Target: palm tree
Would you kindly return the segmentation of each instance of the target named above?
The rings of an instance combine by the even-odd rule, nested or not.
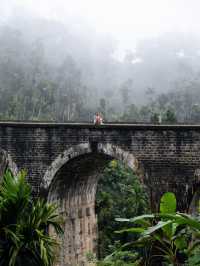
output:
[[[31,189],[25,180],[26,172],[21,170],[17,176],[13,176],[12,172],[7,169],[2,179],[0,186],[0,266],[23,266],[27,265],[36,266],[49,266],[53,264],[54,258],[54,251],[57,244],[56,240],[52,237],[48,235],[48,227],[52,226],[57,234],[62,234],[59,217],[56,212],[57,207],[55,205],[49,204],[44,201],[39,199],[34,202],[31,196]]]

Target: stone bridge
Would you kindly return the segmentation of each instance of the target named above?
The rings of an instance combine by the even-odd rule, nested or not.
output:
[[[65,232],[62,241],[58,263],[59,266],[66,266],[85,265],[85,252],[96,252],[97,230],[97,224],[95,212],[95,196],[99,173],[103,170],[108,161],[114,158],[123,162],[135,171],[146,188],[149,195],[151,207],[155,210],[163,192],[172,191],[176,193],[179,210],[188,210],[199,184],[200,160],[200,126],[188,125],[160,125],[126,124],[106,124],[99,126],[88,124],[68,124],[24,122],[0,122],[0,152],[6,157],[5,164],[16,171],[15,165],[19,169],[28,169],[28,178],[35,196],[46,196],[50,202],[58,202],[60,212],[64,218],[64,228]]]

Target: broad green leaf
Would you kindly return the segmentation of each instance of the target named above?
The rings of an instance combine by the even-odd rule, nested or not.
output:
[[[160,213],[161,214],[157,214],[157,217],[159,217],[167,219],[171,219],[171,220],[179,225],[187,225],[192,229],[196,230],[200,230],[200,222],[195,218],[189,215],[183,214],[185,213],[168,214],[169,213],[164,214]]]
[[[176,211],[176,199],[175,194],[171,192],[169,192],[165,193],[161,198],[160,207],[160,213],[175,213]]]
[[[145,228],[137,227],[139,228],[135,227],[137,228],[130,228],[124,229],[117,231],[114,232],[117,233],[122,233],[126,232],[133,233],[143,233],[145,230]]]
[[[144,231],[143,235],[148,235],[154,233],[156,231],[157,231],[162,228],[172,223],[172,221],[170,220],[166,221],[159,221],[158,224],[157,224],[154,226],[150,227],[146,230]]]
[[[144,214],[146,215],[142,215],[132,218],[130,218],[130,222],[134,222],[132,223],[139,222],[140,220],[147,219],[151,219],[155,218],[155,215],[153,214]]]
[[[124,222],[130,222],[130,219],[124,218],[115,218],[115,221]]]
[[[121,222],[129,222],[145,226],[145,228],[150,226],[152,224],[147,220],[155,218],[155,215],[153,214],[146,214],[144,215],[136,216],[136,217],[128,219],[124,218],[117,218],[114,220]]]

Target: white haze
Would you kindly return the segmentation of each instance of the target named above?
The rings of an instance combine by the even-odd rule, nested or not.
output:
[[[185,32],[183,33],[193,32],[197,33],[200,32],[200,18],[199,14],[200,6],[200,1],[196,0],[110,0],[26,0],[0,0],[0,6],[1,20],[5,17],[22,12],[26,12],[33,13],[38,16],[55,19],[71,25],[71,28],[82,28],[84,24],[94,29],[98,32],[109,33],[116,41],[118,45],[118,54],[120,55],[126,50],[134,50],[136,44],[139,40],[154,37],[167,32]]]
[[[73,86],[80,88],[90,96],[84,106],[91,106],[95,109],[101,98],[105,98],[111,108],[119,109],[124,105],[122,100],[124,91],[128,92],[127,106],[131,104],[144,104],[147,99],[146,91],[151,87],[158,94],[167,92],[182,87],[183,81],[192,79],[200,74],[200,18],[199,14],[200,0],[70,0],[0,0],[0,87],[12,91],[15,80],[10,81],[13,73],[12,66],[17,66],[16,70],[20,70],[25,77],[32,77],[32,67],[30,59],[35,52],[41,67],[41,79],[56,82],[55,89],[67,87],[73,71]],[[48,76],[43,69],[43,63],[47,68]],[[24,85],[31,89],[31,78],[29,78],[29,85]],[[79,80],[81,84],[75,84]],[[7,59],[6,63],[2,60]]]

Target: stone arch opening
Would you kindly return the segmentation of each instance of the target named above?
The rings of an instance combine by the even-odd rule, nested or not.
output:
[[[124,163],[135,171],[139,169],[138,163],[132,154],[113,145],[105,144],[92,143],[92,145],[79,145],[66,151],[54,161],[52,165],[47,171],[45,175],[45,183],[48,188],[48,201],[56,203],[59,207],[59,211],[63,218],[63,222],[64,234],[61,240],[61,244],[59,254],[58,266],[86,265],[86,253],[90,252],[95,254],[97,250],[97,219],[95,211],[95,199],[97,186],[100,173],[102,173],[105,167],[111,159],[116,159]]]
[[[10,169],[11,170],[13,174],[17,174],[17,167],[15,163],[13,161],[9,153],[2,149],[0,149],[0,178],[1,178],[3,174],[6,170],[6,169]]]
[[[194,172],[194,181],[192,186],[190,188],[189,186],[187,187],[188,195],[188,212],[194,215],[199,215],[200,207],[200,170],[198,167]]]
[[[130,152],[126,151],[115,145],[114,145],[107,143],[102,143],[93,142],[89,143],[85,143],[73,146],[66,150],[56,158],[48,168],[45,173],[41,186],[41,188],[48,190],[56,174],[62,167],[65,164],[70,160],[77,157],[81,155],[84,155],[92,152],[94,153],[98,153],[107,155],[120,161],[124,163],[128,166],[135,171],[137,171],[141,172],[141,178],[143,172],[142,167],[138,162],[137,158]]]

